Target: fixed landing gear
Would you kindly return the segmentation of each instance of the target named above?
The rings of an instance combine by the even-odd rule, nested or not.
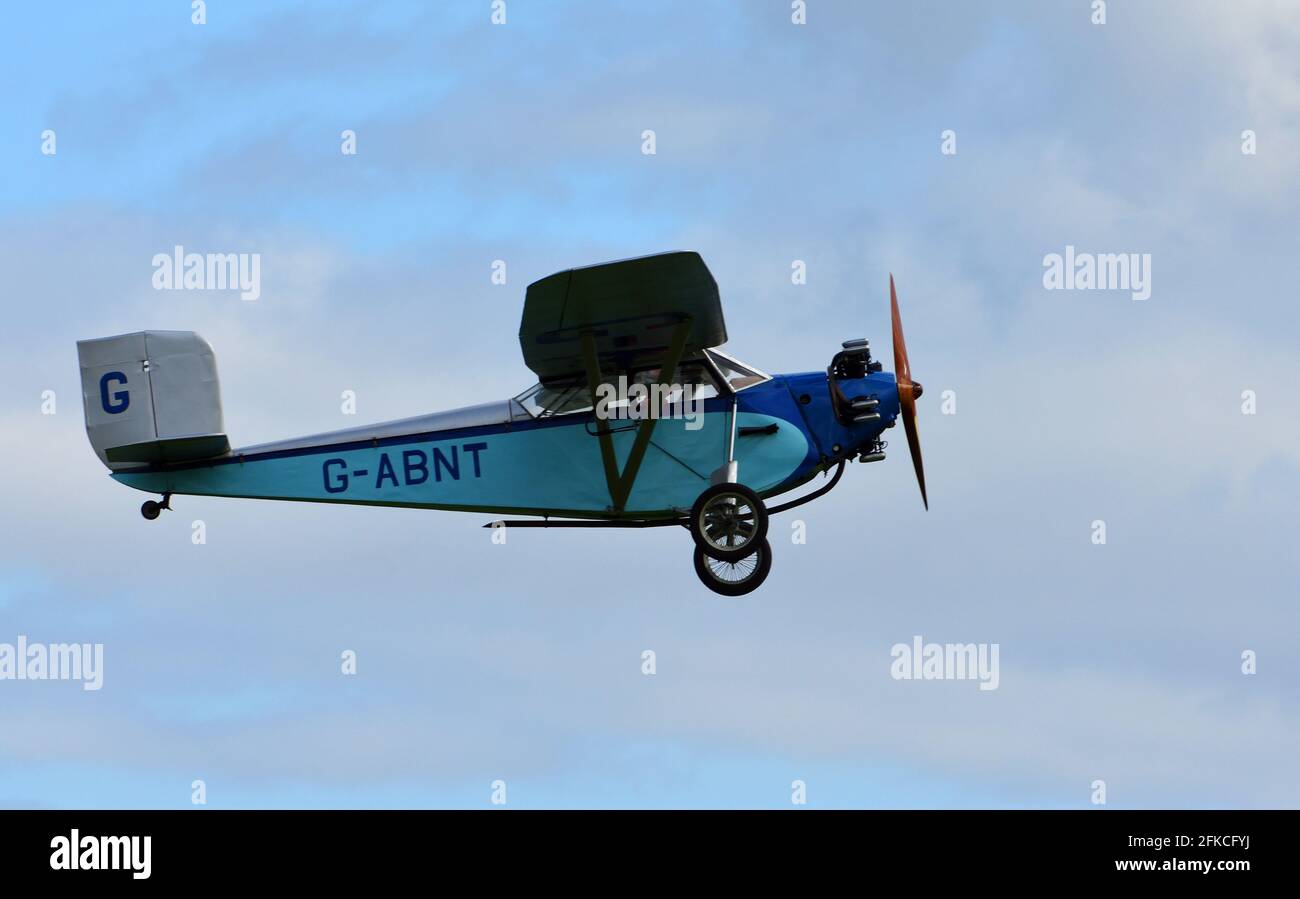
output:
[[[157,519],[163,510],[170,510],[170,493],[164,494],[161,502],[150,500],[146,500],[141,506],[140,510],[143,517],[147,520],[151,521]]]
[[[710,557],[723,562],[736,562],[750,555],[766,536],[768,525],[768,514],[763,502],[750,488],[738,483],[724,483],[709,486],[694,503],[688,525],[697,548]]]
[[[771,566],[771,550],[768,541],[764,538],[751,545],[749,555],[733,562],[725,562],[709,556],[698,545],[694,551],[694,564],[697,575],[703,584],[715,593],[733,597],[747,594],[758,588],[767,579]]]
[[[711,590],[724,596],[741,596],[758,588],[768,576],[771,566],[771,548],[767,541],[768,513],[761,499],[750,488],[738,483],[722,483],[711,486],[700,495],[692,509],[688,525],[695,543],[694,568],[702,583]]]

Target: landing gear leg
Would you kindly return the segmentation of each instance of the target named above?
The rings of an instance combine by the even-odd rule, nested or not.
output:
[[[146,500],[142,505],[140,510],[143,517],[147,520],[151,521],[157,519],[163,510],[170,510],[170,493],[164,493],[161,503],[151,500]]]

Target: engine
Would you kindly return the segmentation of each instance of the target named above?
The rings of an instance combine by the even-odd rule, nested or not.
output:
[[[869,342],[865,337],[842,342],[841,350],[833,358],[828,370],[828,383],[833,407],[838,420],[847,427],[879,420],[881,416],[878,411],[879,399],[874,395],[846,395],[840,383],[862,380],[870,374],[882,371],[882,363],[872,360]],[[855,391],[859,384],[849,388]]]

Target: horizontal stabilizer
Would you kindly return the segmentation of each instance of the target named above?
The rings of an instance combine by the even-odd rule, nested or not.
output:
[[[198,460],[222,456],[230,452],[231,446],[225,434],[151,441],[106,449],[105,454],[109,463],[137,463],[160,464]]]

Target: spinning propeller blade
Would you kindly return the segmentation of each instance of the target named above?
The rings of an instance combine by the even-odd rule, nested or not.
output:
[[[914,468],[925,507],[928,511],[928,504],[922,458],[916,422],[916,409],[915,400],[923,394],[923,385],[912,380],[900,315],[894,280],[891,273],[890,278],[892,333],[895,371],[902,419]]]

